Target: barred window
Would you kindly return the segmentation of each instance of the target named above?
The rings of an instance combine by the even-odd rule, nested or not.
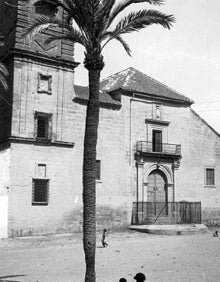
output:
[[[49,193],[49,181],[48,179],[44,179],[34,178],[32,182],[32,205],[48,205]]]
[[[215,172],[214,168],[206,168],[205,171],[205,175],[206,173],[205,178],[205,185],[208,186],[214,186],[215,184]]]

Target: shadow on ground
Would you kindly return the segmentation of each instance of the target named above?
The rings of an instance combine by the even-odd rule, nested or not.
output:
[[[17,280],[8,280],[9,279],[8,278],[23,277],[27,275],[8,275],[6,276],[0,276],[0,282],[21,282]],[[8,279],[6,280],[4,279]]]

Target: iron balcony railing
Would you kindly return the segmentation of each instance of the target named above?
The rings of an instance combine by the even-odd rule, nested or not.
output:
[[[160,224],[201,224],[201,202],[187,202],[183,201],[183,202],[133,202],[132,219],[132,225],[137,225]]]
[[[152,153],[163,154],[180,156],[181,154],[181,145],[172,144],[162,143],[156,143],[144,141],[139,141],[137,142],[136,143],[136,151],[139,153]]]

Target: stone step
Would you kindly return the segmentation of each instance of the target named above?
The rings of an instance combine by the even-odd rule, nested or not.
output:
[[[196,234],[205,233],[209,230],[208,229],[204,224],[180,224],[170,225],[160,224],[162,225],[157,224],[158,225],[154,224],[150,225],[131,225],[129,228],[129,229],[137,231],[151,234],[166,235],[191,235]]]

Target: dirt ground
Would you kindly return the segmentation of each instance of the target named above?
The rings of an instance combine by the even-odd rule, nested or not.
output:
[[[220,281],[220,237],[214,238],[212,235],[213,231],[209,230],[207,234],[193,235],[152,235],[130,231],[118,233],[110,232],[108,236],[109,247],[102,249],[100,239],[102,234],[97,234],[96,267],[97,282],[118,282],[120,277],[125,277],[128,281],[134,281],[133,276],[138,272],[144,272],[148,281],[159,281],[163,282],[170,281]],[[24,282],[68,282],[66,281],[79,282],[84,281],[84,274],[85,268],[84,257],[81,234],[72,234],[74,235],[56,236],[47,236],[11,239],[0,239],[0,281]]]

